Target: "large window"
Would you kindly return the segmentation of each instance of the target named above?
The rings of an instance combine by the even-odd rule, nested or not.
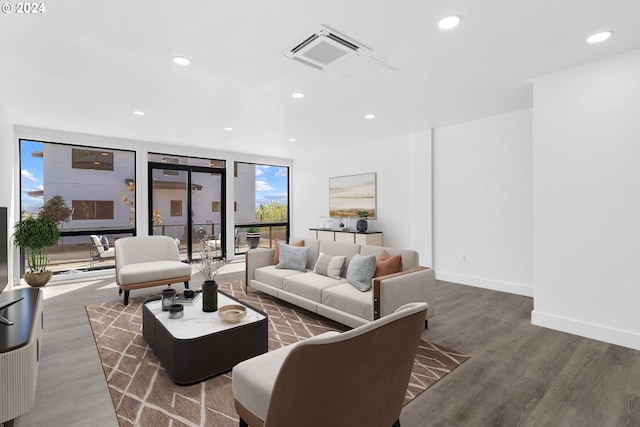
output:
[[[246,239],[246,234],[260,232],[258,247],[272,247],[276,239],[284,241],[288,238],[289,222],[289,200],[288,196],[289,180],[289,167],[237,162],[234,165],[235,186],[234,219],[237,235],[236,252],[241,253],[256,246],[255,239]]]
[[[92,235],[105,236],[111,245],[116,238],[135,234],[135,153],[131,151],[28,140],[22,139],[20,143],[21,195],[21,217],[32,215],[46,215],[57,221],[62,236],[59,244],[49,250],[50,263],[49,268],[56,272],[113,267],[113,259],[101,259],[92,242]]]

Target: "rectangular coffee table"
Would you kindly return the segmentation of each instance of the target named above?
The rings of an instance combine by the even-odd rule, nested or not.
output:
[[[162,311],[160,300],[147,302],[143,307],[143,336],[160,361],[170,377],[176,384],[183,385],[194,384],[231,370],[234,366],[240,362],[268,351],[268,319],[265,313],[224,293],[218,292],[218,307],[230,304],[241,304],[247,308],[247,316],[238,323],[233,324],[227,323],[220,319],[217,312],[202,312],[202,299],[191,306],[185,304],[183,319],[169,319],[169,311]]]

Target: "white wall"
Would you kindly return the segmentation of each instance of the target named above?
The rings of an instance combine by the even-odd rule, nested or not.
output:
[[[534,309],[531,320],[535,324],[630,347],[640,350],[640,276],[638,272],[640,246],[640,49],[631,52],[538,78],[534,83],[534,135],[533,156],[534,210]]]
[[[15,164],[18,157],[13,135],[13,126],[2,104],[0,104],[0,147],[2,147],[2,151],[5,164],[0,169],[0,201],[0,206],[8,208],[7,214],[8,218],[8,232],[9,238],[7,250],[8,256],[8,273],[9,281],[8,286],[4,289],[8,290],[13,287],[13,251],[12,242],[10,237],[13,232],[11,225],[15,222],[15,216],[12,207],[16,196],[14,192],[14,169],[12,165]]]
[[[437,279],[525,295],[532,296],[532,238],[531,109],[437,129],[433,133],[434,241],[434,260]]]
[[[377,176],[377,219],[368,221],[370,230],[383,231],[384,246],[412,249],[419,251],[421,265],[432,266],[431,239],[431,144],[430,130],[409,135],[353,147],[346,147],[340,152],[331,151],[325,155],[316,155],[295,160],[292,170],[292,236],[308,237],[308,228],[320,227],[320,218],[329,216],[329,177],[340,176],[375,172]],[[350,225],[354,230],[356,219],[350,219]]]

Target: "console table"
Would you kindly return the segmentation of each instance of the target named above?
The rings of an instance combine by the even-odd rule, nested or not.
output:
[[[0,397],[0,422],[6,427],[12,426],[15,418],[28,411],[34,404],[43,327],[42,297],[39,289],[33,288],[11,290],[0,293],[0,305],[11,300],[23,298],[17,302],[1,310],[0,315],[13,322],[12,326],[0,322]]]
[[[367,231],[363,232],[353,231],[345,231],[338,229],[332,229],[310,228],[310,237],[320,240],[330,240],[338,242],[375,246],[382,246],[383,242],[383,236],[382,232],[374,231]]]

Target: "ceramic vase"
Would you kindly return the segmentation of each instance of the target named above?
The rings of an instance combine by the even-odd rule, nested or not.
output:
[[[203,283],[202,288],[202,306],[204,312],[213,312],[217,311],[218,307],[218,300],[217,285],[214,280],[208,280]]]

